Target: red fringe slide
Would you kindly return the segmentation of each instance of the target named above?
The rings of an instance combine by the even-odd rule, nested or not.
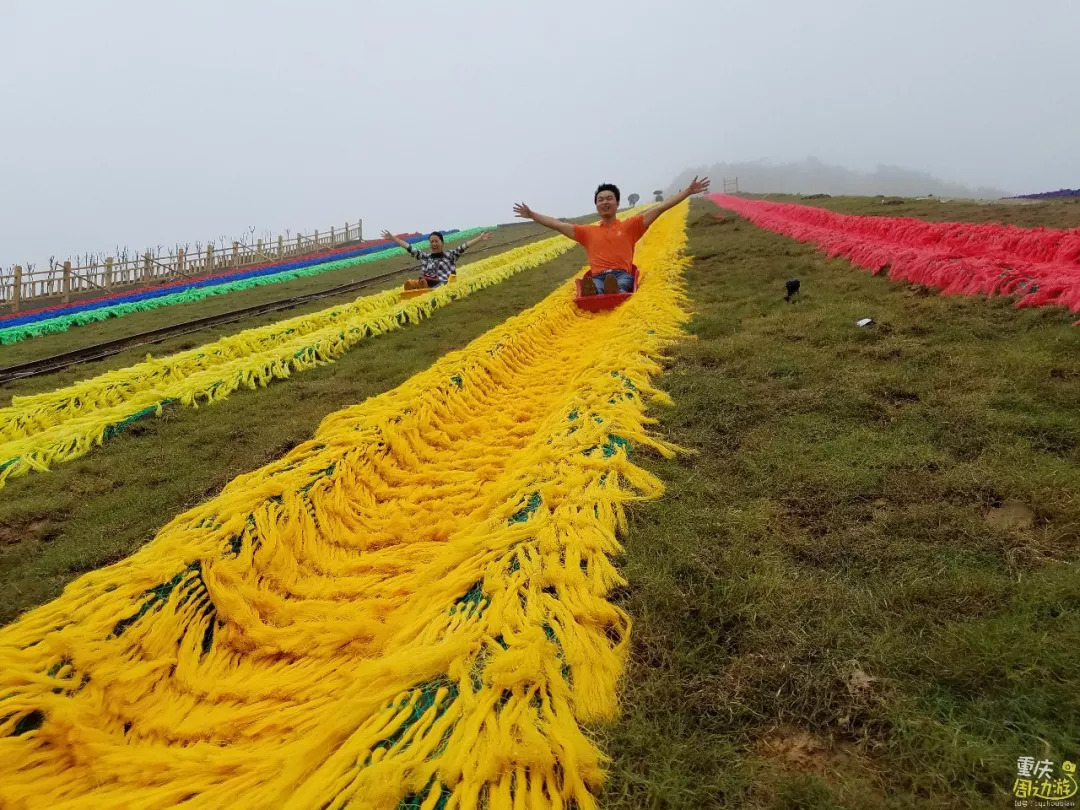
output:
[[[935,223],[909,218],[845,215],[809,206],[744,199],[722,194],[707,195],[718,206],[738,214],[759,227],[816,245],[831,258],[840,256],[875,275],[887,269],[887,278],[938,288],[943,294],[986,295],[1019,295],[1016,307],[1057,305],[1080,312],[1080,229],[1021,228],[1005,224]]]

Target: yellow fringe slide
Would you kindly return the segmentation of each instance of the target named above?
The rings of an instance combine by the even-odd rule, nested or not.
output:
[[[168,807],[429,810],[591,810],[606,762],[584,729],[617,716],[616,688],[627,650],[630,618],[606,598],[624,580],[612,564],[627,502],[661,495],[661,482],[630,462],[631,447],[646,446],[668,455],[679,450],[648,435],[646,405],[667,398],[650,384],[664,347],[681,337],[688,317],[683,289],[686,203],[659,219],[638,246],[637,260],[645,275],[639,292],[612,312],[589,314],[574,306],[572,283],[391,391],[326,417],[314,437],[283,458],[234,480],[216,497],[175,518],[132,558],[79,578],[58,598],[0,630],[0,806],[14,810],[145,810]]]
[[[334,360],[362,340],[421,320],[447,304],[552,260],[574,248],[577,243],[560,235],[485,258],[460,268],[457,284],[441,286],[419,297],[404,300],[399,289],[362,297],[352,302],[239,333],[187,351],[121,368],[49,393],[13,398],[11,407],[0,409],[0,489],[11,478],[78,458],[141,418],[160,413],[166,405],[198,406],[200,402],[218,402],[242,387],[254,388]]]

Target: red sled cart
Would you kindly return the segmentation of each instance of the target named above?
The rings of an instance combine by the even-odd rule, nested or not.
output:
[[[582,287],[583,283],[593,284],[591,276],[576,279],[576,293],[575,302],[579,308],[592,312],[611,310],[631,297],[638,289],[642,275],[637,266],[633,265],[630,271],[633,278],[633,291],[628,293],[620,292],[608,294],[606,293],[582,294]]]

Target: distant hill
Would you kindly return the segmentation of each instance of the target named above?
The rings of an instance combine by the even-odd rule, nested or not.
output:
[[[676,177],[668,191],[673,192],[684,186],[696,174],[710,176],[714,192],[723,191],[722,179],[739,177],[739,191],[757,193],[826,194],[868,196],[933,196],[981,199],[997,199],[1010,195],[1006,190],[988,187],[971,187],[939,180],[928,173],[880,164],[875,172],[861,172],[825,163],[811,156],[802,162],[776,163],[765,161],[715,164],[686,170]]]

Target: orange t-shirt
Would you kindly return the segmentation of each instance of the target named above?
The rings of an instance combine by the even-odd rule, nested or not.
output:
[[[619,269],[629,271],[633,265],[635,245],[645,233],[646,229],[641,214],[624,220],[617,220],[611,224],[599,223],[592,225],[575,225],[573,238],[585,248],[590,266],[589,275],[607,270]]]

